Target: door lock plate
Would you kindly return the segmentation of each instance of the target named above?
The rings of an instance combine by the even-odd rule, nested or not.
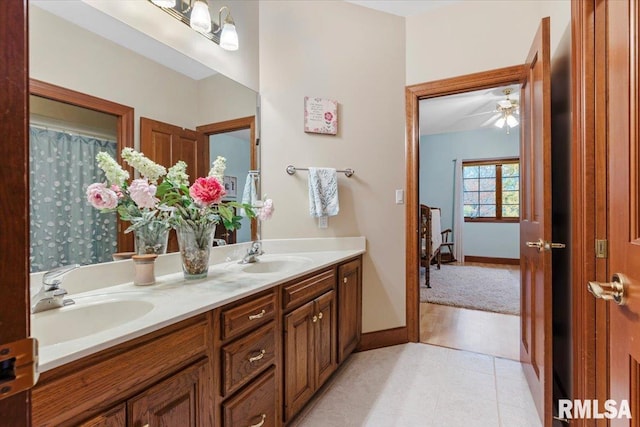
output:
[[[2,399],[29,389],[35,385],[39,377],[38,364],[38,347],[36,338],[27,338],[22,340],[0,346],[0,399]]]

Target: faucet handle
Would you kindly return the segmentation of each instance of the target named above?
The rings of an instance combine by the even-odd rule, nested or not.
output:
[[[70,264],[72,265],[63,266],[55,268],[45,273],[43,277],[43,286],[46,291],[58,289],[62,282],[59,278],[63,275],[75,269],[80,267],[80,264]]]

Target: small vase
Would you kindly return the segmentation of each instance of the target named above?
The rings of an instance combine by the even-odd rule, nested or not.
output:
[[[213,243],[213,238],[216,226],[214,223],[191,227],[186,225],[176,228],[182,262],[183,274],[186,279],[200,279],[206,277],[208,273],[210,251]]]
[[[167,249],[168,236],[170,227],[166,222],[160,221],[151,221],[146,224],[134,230],[135,242],[135,250],[136,254],[141,255],[154,254],[156,255],[165,254]]]

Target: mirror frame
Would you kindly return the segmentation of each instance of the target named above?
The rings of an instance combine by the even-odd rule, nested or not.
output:
[[[121,155],[122,149],[126,147],[134,148],[134,108],[65,88],[41,81],[30,77],[29,82],[29,93],[33,95],[92,110],[116,116],[117,120],[117,160],[133,177],[133,170],[122,162]],[[117,230],[118,230],[117,243],[118,251],[133,250],[134,245],[132,233],[124,233],[125,226],[118,217]]]

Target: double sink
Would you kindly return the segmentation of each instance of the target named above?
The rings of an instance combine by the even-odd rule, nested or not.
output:
[[[101,289],[99,293],[82,294],[77,296],[71,295],[75,304],[34,314],[31,317],[31,335],[39,340],[40,346],[50,346],[67,343],[128,324],[152,313],[159,303],[157,298],[150,298],[150,294],[166,296],[161,301],[164,305],[172,300],[171,289],[155,290],[152,287],[126,291],[121,290],[110,292],[108,287]],[[247,278],[265,278],[285,273],[293,274],[303,271],[313,263],[311,258],[289,255],[262,255],[256,263],[240,264],[236,261],[210,266],[209,273],[231,274]]]

